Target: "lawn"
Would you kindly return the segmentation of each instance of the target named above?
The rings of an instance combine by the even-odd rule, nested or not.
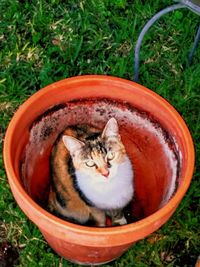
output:
[[[116,76],[131,80],[133,76],[133,52],[138,35],[145,23],[159,10],[173,3],[173,1],[111,0],[31,0],[0,0],[0,153],[0,266],[4,266],[1,259],[1,251],[5,246],[10,244],[15,252],[19,256],[15,266],[22,267],[36,267],[40,266],[59,267],[74,267],[78,265],[70,263],[56,255],[43,238],[36,226],[30,222],[16,204],[10,191],[4,169],[2,154],[3,141],[6,129],[8,124],[19,105],[35,92],[46,85],[67,77],[86,74],[103,74]],[[173,216],[160,230],[135,245],[119,259],[104,266],[127,267],[172,266],[193,267],[200,252],[200,232],[199,228],[200,214],[199,204],[200,190],[200,145],[199,141],[200,129],[200,45],[196,52],[191,67],[187,63],[187,57],[192,45],[197,28],[200,21],[199,16],[186,9],[182,9],[163,16],[150,30],[143,41],[141,53],[140,83],[153,90],[168,100],[181,114],[189,127],[195,144],[196,154],[196,166],[194,176],[188,192]],[[12,266],[11,261],[8,266]]]

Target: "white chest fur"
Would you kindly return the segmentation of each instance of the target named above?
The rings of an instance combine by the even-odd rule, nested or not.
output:
[[[130,161],[127,157],[124,162],[118,165],[117,170],[115,175],[111,175],[110,177],[106,178],[100,175],[99,176],[91,177],[84,174],[79,171],[76,171],[77,182],[80,189],[89,200],[97,207],[104,210],[109,209],[118,209],[125,207],[132,198],[134,190],[133,181],[133,173],[132,166]]]

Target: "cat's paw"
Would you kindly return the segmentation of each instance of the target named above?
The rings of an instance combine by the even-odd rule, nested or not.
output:
[[[123,225],[127,224],[127,221],[125,217],[123,216],[120,218],[115,218],[113,222],[113,225]]]

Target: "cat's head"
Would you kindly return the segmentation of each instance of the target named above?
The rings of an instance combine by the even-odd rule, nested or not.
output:
[[[111,118],[107,123],[102,132],[97,138],[89,139],[83,142],[71,136],[63,135],[63,141],[72,158],[75,169],[84,173],[92,177],[110,178],[116,175],[119,165],[124,162],[126,158],[126,154],[124,146],[121,141],[119,133],[118,125],[116,119]]]

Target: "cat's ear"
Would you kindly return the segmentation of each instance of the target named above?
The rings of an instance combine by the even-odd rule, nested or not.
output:
[[[119,138],[120,137],[119,135],[119,131],[118,124],[115,118],[113,118],[109,119],[109,120],[104,128],[104,129],[102,133],[102,138],[115,137]]]
[[[75,138],[71,136],[64,135],[62,139],[66,148],[69,150],[71,156],[73,156],[75,153],[76,152],[81,149],[84,145],[84,143]]]

